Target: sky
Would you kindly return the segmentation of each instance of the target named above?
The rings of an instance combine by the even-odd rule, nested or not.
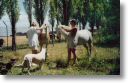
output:
[[[26,32],[28,30],[29,26],[28,16],[27,15],[24,8],[23,3],[24,0],[19,0],[18,5],[19,3],[20,14],[18,22],[16,24],[16,32]],[[11,30],[10,21],[8,15],[7,16],[6,12],[0,21],[0,36],[2,36],[6,35],[6,31],[5,26],[3,22],[3,21],[7,24],[8,28],[8,29],[9,34],[11,34]]]

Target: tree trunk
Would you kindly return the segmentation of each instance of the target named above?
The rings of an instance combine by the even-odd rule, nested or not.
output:
[[[64,17],[63,22],[65,25],[68,25],[68,20],[69,20],[68,16],[68,12],[69,8],[68,10],[68,3],[69,5],[68,0],[63,0],[63,19]]]
[[[39,24],[40,27],[42,25],[44,21],[44,16],[43,18],[44,13],[43,15],[44,11],[43,13],[44,9],[44,3],[43,5],[44,1],[45,0],[34,0],[35,4],[35,9],[36,19]]]
[[[16,28],[15,30],[16,17],[15,18],[16,14],[15,16],[15,10],[13,9],[15,6],[15,2],[13,1],[9,4],[11,4],[11,13],[10,11],[11,15],[10,18],[11,22],[12,32],[12,51],[16,51]]]
[[[85,21],[87,22],[89,19],[89,0],[85,0],[85,7],[86,5],[85,10]]]
[[[53,30],[54,24],[54,20],[52,18],[52,43],[54,47],[54,35]]]
[[[85,29],[85,19],[83,15],[81,20],[83,21],[81,21],[83,26],[82,29]]]
[[[39,24],[39,26],[41,26],[40,19],[40,0],[34,0],[35,4],[35,11],[36,19]]]
[[[29,17],[30,27],[32,23],[32,2],[33,1],[29,0],[29,8],[28,19]]]
[[[40,22],[42,25],[44,20],[43,13],[43,4],[42,0],[40,0],[40,15],[41,19],[40,17]]]
[[[94,21],[93,19],[90,23],[91,31],[93,37],[94,29]]]
[[[14,15],[15,17],[14,12],[15,11],[10,12],[12,13],[11,17],[11,21],[12,31],[12,50],[15,51],[16,51],[16,34],[15,23],[16,23],[15,19]]]
[[[58,4],[58,0],[56,0],[56,6],[55,4],[56,10],[56,12],[59,13],[58,10],[59,12],[58,6],[59,8]],[[58,13],[56,17],[57,22],[57,26],[59,23],[59,18]]]

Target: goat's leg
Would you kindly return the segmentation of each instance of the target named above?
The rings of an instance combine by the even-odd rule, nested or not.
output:
[[[89,47],[90,57],[92,57],[92,46],[90,42]]]
[[[29,75],[31,75],[30,71],[30,67],[29,66],[27,71]]]
[[[24,71],[24,65],[22,68],[22,74]]]
[[[88,58],[90,54],[88,44],[84,44],[85,49],[86,47]]]
[[[39,70],[41,70],[43,63],[43,61],[39,63]]]
[[[31,75],[30,71],[31,67],[31,63],[29,67],[28,66],[28,71],[27,71],[29,75]]]
[[[92,45],[92,49],[94,53],[95,57],[97,53],[97,52],[96,48]]]
[[[24,60],[22,63],[22,67],[21,65],[22,69],[22,74],[24,71],[26,61]]]
[[[32,64],[32,62],[29,62],[28,71],[27,71],[29,75],[31,75],[30,71]]]
[[[92,42],[89,42],[89,49],[90,55],[89,59],[91,59],[93,57],[92,54],[93,45]]]

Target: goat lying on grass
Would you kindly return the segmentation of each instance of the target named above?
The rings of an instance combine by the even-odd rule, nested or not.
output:
[[[44,61],[45,61],[46,49],[44,48],[42,48],[41,52],[37,54],[28,54],[24,56],[24,60],[21,65],[17,65],[17,67],[22,67],[22,72],[24,72],[24,68],[27,68],[27,71],[29,75],[31,75],[30,72],[31,66],[32,68],[32,63],[34,63],[38,65],[39,65],[39,69],[41,69],[42,66]]]

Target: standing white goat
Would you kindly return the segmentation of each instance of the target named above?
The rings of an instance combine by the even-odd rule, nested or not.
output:
[[[23,72],[25,67],[26,68],[28,69],[28,73],[30,74],[30,70],[32,66],[32,63],[34,63],[40,66],[39,67],[40,70],[45,60],[46,55],[45,57],[46,51],[46,49],[44,48],[42,48],[41,52],[37,54],[28,54],[24,56],[24,60],[22,64],[22,72]]]

